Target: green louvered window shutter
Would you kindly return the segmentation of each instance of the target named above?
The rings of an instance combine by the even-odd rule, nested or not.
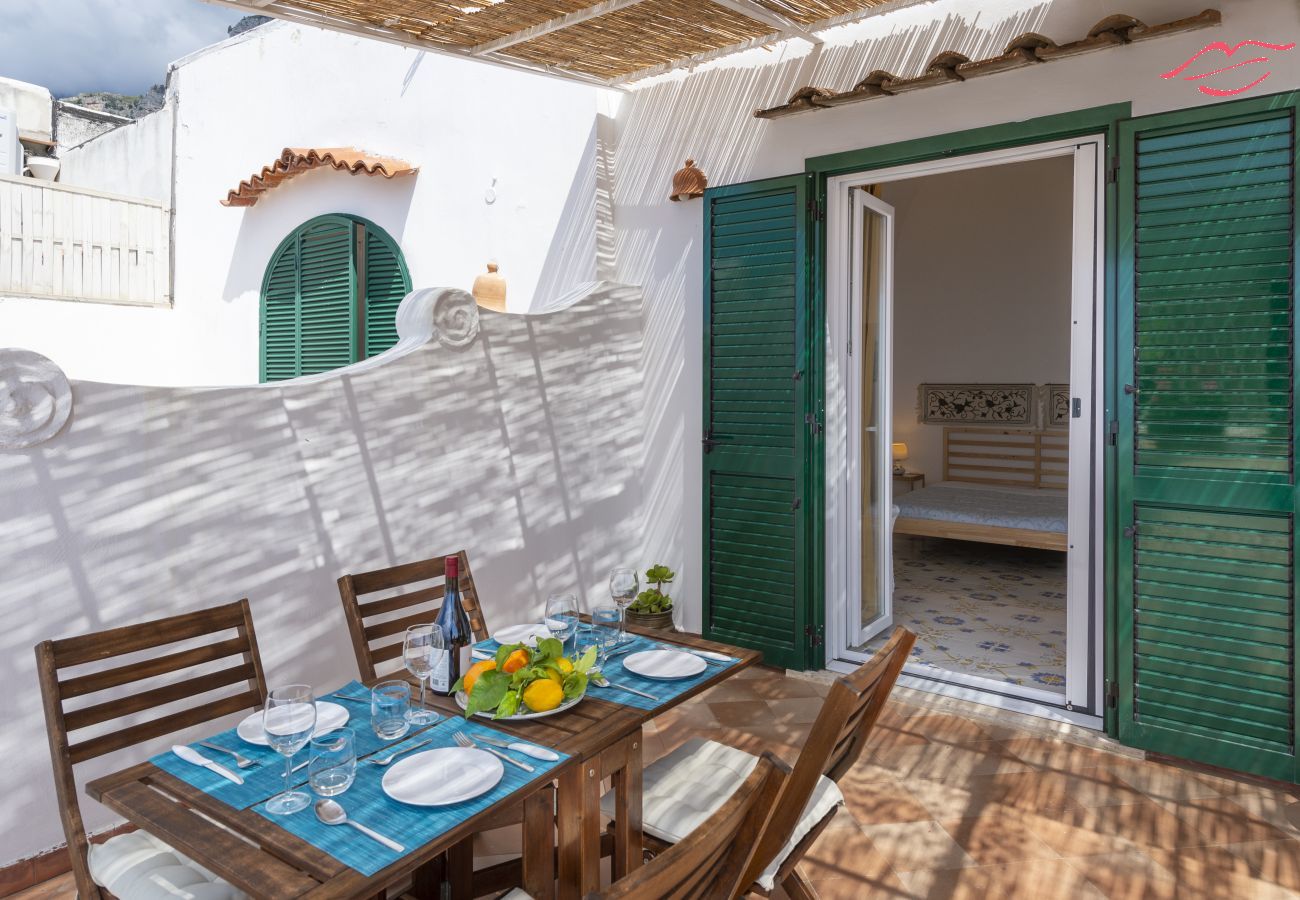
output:
[[[810,660],[806,534],[809,429],[804,415],[808,405],[807,351],[808,249],[806,178],[801,175],[712,189],[705,196],[704,387],[704,541],[703,606],[705,635],[712,639],[762,650],[767,664],[803,669]]]
[[[261,319],[261,380],[274,381],[333,370],[386,350],[397,342],[394,313],[411,286],[400,250],[387,234],[371,223],[353,216],[332,215],[315,218],[296,229],[274,253],[263,285]]]
[[[396,308],[410,290],[410,280],[399,250],[387,235],[371,226],[364,226],[365,268],[365,348],[367,357],[374,356],[394,346],[398,340],[395,322]]]
[[[1296,503],[1294,380],[1296,138],[1294,99],[1274,97],[1141,118],[1121,124],[1119,349],[1118,524],[1117,634],[1120,738],[1135,746],[1280,779],[1296,780],[1295,601],[1294,547]]]

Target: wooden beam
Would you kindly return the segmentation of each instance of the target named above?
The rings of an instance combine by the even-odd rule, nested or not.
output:
[[[573,12],[495,39],[473,46],[469,52],[475,56],[496,52],[508,47],[521,43],[639,4],[645,0],[606,0],[593,6]]]

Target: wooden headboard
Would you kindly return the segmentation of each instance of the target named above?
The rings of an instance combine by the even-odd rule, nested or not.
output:
[[[1065,489],[1068,482],[1068,432],[1064,430],[1029,430],[949,427],[944,429],[943,480],[988,485]]]

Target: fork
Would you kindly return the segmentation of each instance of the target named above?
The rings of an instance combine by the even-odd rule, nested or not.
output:
[[[502,760],[511,764],[525,771],[531,772],[535,771],[534,767],[516,760],[490,747],[481,747],[466,735],[462,732],[456,732],[454,736],[456,743],[462,747],[470,749],[480,749],[493,754]]]
[[[234,757],[236,761],[237,768],[244,769],[257,765],[256,761],[248,759],[236,751],[219,745],[209,741],[203,740],[198,742],[200,746],[228,754]]]
[[[389,765],[397,756],[402,755],[431,743],[431,738],[407,747],[393,751],[382,757],[370,757],[366,760],[372,764],[383,767]]]

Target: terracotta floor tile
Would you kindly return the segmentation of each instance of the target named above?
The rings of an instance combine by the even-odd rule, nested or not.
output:
[[[960,785],[920,778],[899,779],[900,786],[929,811],[932,817],[940,819],[962,818],[999,808],[968,785]]]
[[[1177,850],[1152,850],[1147,854],[1168,871],[1180,887],[1179,900],[1184,896],[1212,898],[1249,898],[1253,900],[1294,900],[1294,894],[1258,876],[1246,861],[1227,847],[1196,847]]]
[[[1145,853],[1133,852],[1070,858],[1066,861],[1111,900],[1177,900],[1187,892],[1180,892],[1177,879]]]
[[[74,900],[77,896],[76,885],[70,872],[59,877],[34,886],[18,893],[10,895],[9,900]]]
[[[973,776],[1033,770],[1034,766],[1025,762],[1002,747],[1000,742],[990,741],[960,745],[937,745],[907,746],[873,754],[872,762],[891,771],[901,779],[915,777],[961,783]]]
[[[863,877],[823,879],[810,882],[820,900],[863,900],[863,898],[901,898],[910,896],[900,877],[890,869],[877,877]]]
[[[888,878],[896,878],[891,864],[876,848],[872,840],[858,828],[828,828],[818,838],[799,865],[800,872],[811,881],[850,879],[859,879],[872,883]]]
[[[1153,799],[1177,802],[1184,802],[1195,799],[1219,796],[1223,780],[1195,773],[1169,765],[1139,760],[1117,760],[1104,767],[1126,783]]]
[[[1033,765],[1058,771],[1073,773],[1085,768],[1110,765],[1123,758],[1111,753],[1057,739],[1026,736],[1007,739],[1002,742],[1007,751]]]
[[[1234,793],[1229,798],[1233,804],[1240,806],[1259,818],[1268,822],[1285,833],[1292,839],[1300,839],[1300,799],[1282,791],[1260,790]]]
[[[1227,849],[1245,860],[1259,879],[1300,893],[1300,841],[1277,841],[1275,842],[1259,842],[1227,845]]]
[[[918,898],[941,898],[945,900],[1064,900],[1104,900],[1105,896],[1065,861],[1058,859],[1035,859],[1011,864],[947,870],[920,870],[907,873],[902,876],[912,896]]]
[[[750,726],[766,726],[772,724],[773,714],[767,703],[762,700],[746,700],[718,701],[710,700],[707,704],[718,724],[728,727],[739,728]]]
[[[1293,837],[1291,833],[1283,831],[1229,798],[1217,797],[1190,800],[1184,803],[1176,804],[1162,801],[1161,806],[1204,834],[1206,844],[1233,844],[1250,842],[1283,840]]]
[[[869,736],[863,755],[872,756],[878,753],[908,746],[926,746],[930,741],[923,735],[907,729],[906,725],[901,725],[897,723],[883,724],[878,722]]]
[[[927,821],[932,818],[930,811],[898,782],[893,780],[864,782],[857,782],[854,769],[841,778],[839,785],[845,796],[847,807],[859,824],[880,824]]]
[[[757,696],[764,699],[773,700],[803,698],[808,699],[819,706],[821,700],[829,690],[829,685],[802,679],[776,676],[771,678],[755,678],[743,683]]]
[[[946,713],[931,713],[909,717],[901,727],[904,731],[921,736],[933,743],[961,744],[1004,739],[1015,736],[1016,732],[1012,729],[978,722],[974,720]]]
[[[1078,807],[1047,811],[1041,814],[1031,813],[1035,833],[1062,856],[1070,857],[1142,851],[1152,848],[1174,848],[1203,845],[1207,841],[1200,832],[1153,801],[1144,799],[1131,804],[1090,807]]]
[[[976,865],[974,861],[936,821],[872,825],[864,825],[861,830],[870,838],[877,851],[900,873],[925,868],[953,868]]]
[[[792,699],[771,700],[767,702],[772,714],[777,721],[798,724],[810,725],[815,722],[821,708],[821,704],[812,702],[807,698],[790,698]]]
[[[1054,858],[1059,855],[1035,835],[1032,822],[1015,810],[997,810],[976,816],[957,819],[940,820],[939,824],[980,866],[999,865],[1035,858]]]

